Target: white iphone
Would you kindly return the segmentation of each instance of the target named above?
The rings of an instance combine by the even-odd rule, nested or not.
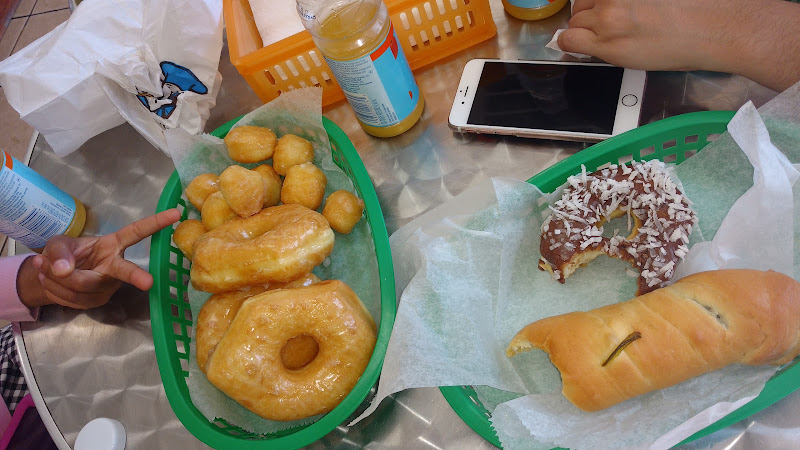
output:
[[[602,63],[475,59],[469,61],[465,66],[449,117],[449,126],[460,132],[467,132],[590,142],[600,141],[638,126],[646,78],[646,71],[625,69]]]

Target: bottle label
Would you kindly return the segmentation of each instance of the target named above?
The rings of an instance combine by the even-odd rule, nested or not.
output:
[[[360,121],[373,127],[383,127],[395,125],[410,115],[414,110],[419,100],[419,90],[401,46],[400,46],[393,26],[391,26],[386,40],[372,52],[364,56],[351,60],[337,60],[325,58],[335,77]]]
[[[556,0],[505,0],[510,4],[517,7],[524,8],[531,8],[529,9],[540,8],[546,6],[554,2]]]
[[[49,238],[64,233],[72,221],[76,208],[74,199],[34,171],[4,152],[0,150],[0,158],[3,164],[0,170],[0,232],[16,240],[31,249],[43,247]]]

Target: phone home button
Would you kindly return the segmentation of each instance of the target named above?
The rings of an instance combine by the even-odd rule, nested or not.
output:
[[[624,106],[630,107],[635,106],[638,102],[638,98],[636,95],[630,94],[626,94],[628,95],[623,96],[621,101]]]

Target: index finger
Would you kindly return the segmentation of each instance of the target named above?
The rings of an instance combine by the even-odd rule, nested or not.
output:
[[[180,220],[181,214],[177,208],[172,208],[132,223],[122,228],[113,234],[117,241],[125,248],[135,244],[164,228]]]

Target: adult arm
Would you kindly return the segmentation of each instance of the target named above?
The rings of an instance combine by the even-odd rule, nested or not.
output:
[[[565,51],[591,55],[618,66],[647,70],[704,70],[731,73],[743,76],[776,91],[782,91],[800,80],[800,39],[796,38],[800,26],[800,4],[781,0],[575,0],[569,26],[559,37],[558,44]]]

